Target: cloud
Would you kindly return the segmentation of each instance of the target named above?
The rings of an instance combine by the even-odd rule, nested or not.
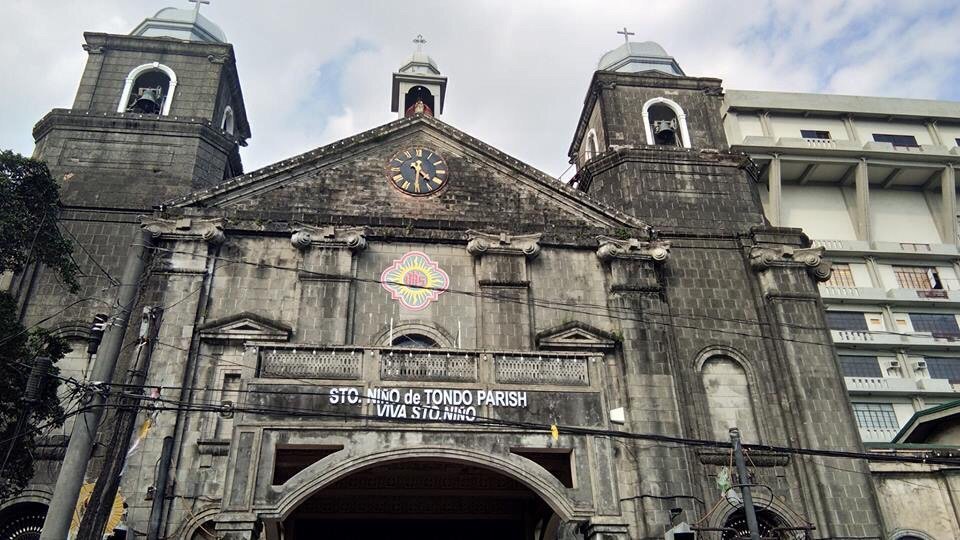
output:
[[[234,45],[253,137],[242,155],[248,171],[390,121],[390,75],[413,50],[412,38],[420,32],[428,39],[426,50],[450,79],[443,120],[556,177],[568,167],[566,153],[592,73],[601,54],[622,43],[614,32],[625,25],[641,40],[657,40],[690,75],[722,77],[727,88],[843,93],[960,100],[960,50],[953,46],[960,13],[955,2],[937,0],[893,3],[876,0],[778,0],[639,2],[635,0],[553,0],[458,2],[435,0],[404,2],[357,0],[350,2],[215,0],[203,12],[222,27]],[[32,153],[31,126],[51,108],[71,105],[86,57],[80,47],[83,30],[125,33],[163,6],[187,3],[172,0],[162,4],[147,0],[89,0],[79,3],[14,1],[6,9],[11,24],[0,39],[0,62],[10,74],[0,81],[0,146]]]

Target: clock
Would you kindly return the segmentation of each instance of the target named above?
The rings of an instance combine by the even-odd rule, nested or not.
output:
[[[392,157],[387,166],[387,173],[391,184],[405,194],[416,196],[425,196],[438,192],[446,185],[448,177],[448,166],[443,157],[437,152],[425,147],[412,147],[400,151]]]

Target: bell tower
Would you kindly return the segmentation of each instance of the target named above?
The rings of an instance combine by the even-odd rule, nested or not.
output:
[[[400,118],[420,113],[432,116],[438,116],[442,113],[447,81],[446,77],[441,75],[438,66],[434,60],[421,50],[426,41],[421,34],[412,41],[418,46],[416,52],[412,54],[398,71],[392,74],[392,97],[391,110],[398,113]]]
[[[200,13],[200,6],[209,0],[198,0],[192,9],[165,8],[140,23],[128,36],[89,32],[84,35],[88,59],[72,108],[51,110],[34,128],[35,156],[46,161],[56,179],[61,180],[64,205],[129,210],[148,210],[163,201],[201,189],[243,172],[239,149],[250,136],[233,50],[221,28]]]
[[[761,205],[746,160],[727,151],[720,113],[723,91],[720,79],[688,76],[676,61],[658,43],[629,41],[632,32],[623,29],[624,43],[603,55],[592,78],[568,156],[578,171],[573,183],[581,190],[662,230],[741,232],[764,223]]]

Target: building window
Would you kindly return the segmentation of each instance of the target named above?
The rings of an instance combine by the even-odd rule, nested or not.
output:
[[[942,357],[924,357],[926,364],[927,370],[931,378],[938,379],[948,379],[951,384],[960,384],[960,358]]]
[[[879,142],[889,142],[895,147],[907,147],[905,148],[920,147],[915,136],[909,135],[881,134],[873,134],[874,141]]]
[[[591,128],[587,134],[586,139],[584,162],[591,160],[599,154],[599,145],[597,136],[595,130]]]
[[[825,282],[824,285],[838,287],[856,287],[850,265],[845,263],[837,263],[833,265],[831,275],[828,281]]]
[[[827,324],[830,329],[835,330],[864,331],[868,331],[868,327],[864,313],[860,312],[834,311],[827,311],[826,316]]]
[[[644,125],[647,145],[667,146],[687,148],[691,148],[690,138],[686,121],[686,115],[681,107],[675,102],[666,98],[659,97],[648,100],[642,107],[642,118]]]
[[[953,339],[960,338],[960,327],[955,316],[951,314],[908,313],[915,332],[930,332],[936,338],[948,338]]]
[[[893,266],[893,268],[899,288],[916,289],[943,289],[942,283],[936,269],[932,267]]]
[[[888,403],[852,403],[852,406],[858,426],[862,429],[899,429],[899,427],[894,410],[893,405]]]
[[[233,135],[235,130],[235,122],[234,113],[232,107],[227,106],[224,111],[222,120],[221,125],[221,129],[231,135]]]
[[[143,114],[155,114],[164,116],[169,114],[177,83],[176,73],[169,67],[158,62],[141,65],[131,70],[127,76],[118,106],[117,112],[135,112]]]
[[[420,334],[405,334],[395,338],[392,343],[392,346],[404,348],[434,348],[438,347],[437,342],[430,337]]]
[[[955,141],[956,144],[959,148],[960,146],[960,138],[956,138]]]
[[[878,360],[875,356],[847,356],[843,355],[839,357],[841,371],[844,377],[857,377],[882,378],[883,376]]]
[[[817,130],[801,130],[801,134],[802,138],[807,139],[824,139],[828,140],[832,138],[829,131]]]

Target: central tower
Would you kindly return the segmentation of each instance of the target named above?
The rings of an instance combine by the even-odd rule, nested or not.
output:
[[[392,75],[392,99],[391,110],[398,113],[400,118],[420,113],[436,117],[442,113],[447,81],[446,77],[440,74],[438,66],[432,58],[422,51],[422,47],[426,40],[419,34],[413,41],[417,46],[417,51],[413,53],[399,70]]]

